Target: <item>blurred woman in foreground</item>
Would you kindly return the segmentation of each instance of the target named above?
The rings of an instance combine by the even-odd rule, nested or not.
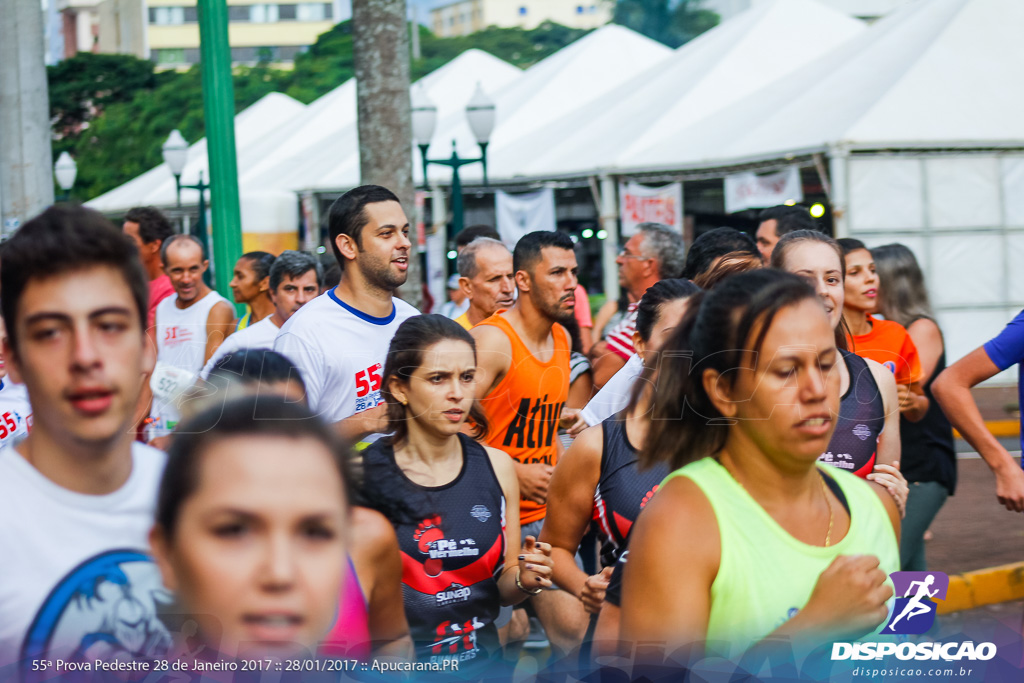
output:
[[[207,409],[185,421],[174,435],[159,493],[155,524],[150,536],[152,549],[165,583],[199,625],[199,635],[213,659],[268,656],[289,657],[314,652],[334,620],[340,589],[345,578],[351,516],[346,492],[347,484],[341,451],[333,433],[305,407],[275,394],[261,397],[247,396]]]

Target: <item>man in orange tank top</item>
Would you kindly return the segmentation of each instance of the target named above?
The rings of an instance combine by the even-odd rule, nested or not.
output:
[[[478,361],[477,394],[490,424],[487,445],[507,452],[514,460],[520,489],[520,520],[523,536],[538,537],[545,515],[548,486],[560,448],[557,431],[560,414],[568,397],[571,344],[568,333],[560,322],[573,318],[577,280],[577,263],[571,239],[564,232],[536,231],[521,238],[513,251],[513,269],[519,297],[512,307],[480,322],[470,331],[476,340]],[[531,600],[554,648],[567,651],[579,644],[588,623],[580,602],[569,593],[551,589]]]

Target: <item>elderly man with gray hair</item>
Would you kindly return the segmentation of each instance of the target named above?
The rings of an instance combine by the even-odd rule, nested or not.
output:
[[[459,283],[469,302],[469,306],[465,313],[454,319],[467,330],[502,309],[510,308],[514,302],[516,287],[514,277],[512,254],[501,241],[481,236],[469,243],[458,255],[457,266],[460,274]]]
[[[666,225],[658,223],[641,223],[626,243],[616,259],[619,271],[619,283],[628,294],[630,302],[626,317],[603,339],[594,345],[590,353],[593,367],[593,378],[595,389],[600,389],[618,370],[622,368],[634,353],[632,338],[635,330],[636,308],[640,299],[649,287],[660,280],[680,277],[685,263],[685,247],[682,235]]]
[[[274,313],[260,321],[229,336],[208,361],[199,375],[205,380],[219,360],[228,354],[241,349],[258,348],[273,349],[275,339],[281,326],[302,306],[320,294],[323,278],[323,270],[318,260],[311,255],[300,251],[286,250],[272,264],[269,275],[269,294],[275,308]]]

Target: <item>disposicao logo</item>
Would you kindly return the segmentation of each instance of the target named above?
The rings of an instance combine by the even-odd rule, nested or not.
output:
[[[895,572],[890,575],[897,596],[891,618],[882,631],[885,634],[896,634],[917,635],[926,633],[934,623],[937,606],[933,599],[945,600],[949,584],[948,576],[940,572]]]
[[[940,572],[895,572],[889,575],[894,585],[896,600],[889,619],[878,635],[882,636],[909,635],[920,635],[926,633],[934,624],[937,607],[935,600],[945,600],[949,585],[949,576]],[[893,642],[833,643],[831,660],[859,660],[880,659],[884,656],[894,655],[901,660],[990,660],[996,655],[996,647],[993,643],[953,642],[942,643],[930,642]]]

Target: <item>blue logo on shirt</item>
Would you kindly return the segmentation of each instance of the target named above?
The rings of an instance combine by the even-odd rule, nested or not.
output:
[[[57,584],[43,603],[27,633],[22,651],[22,681],[29,683],[40,680],[46,672],[31,672],[31,662],[58,655],[67,660],[108,660],[122,657],[146,659],[166,656],[172,645],[172,637],[160,617],[171,603],[171,594],[163,587],[159,571],[149,556],[136,550],[111,550],[90,558],[74,569]]]

